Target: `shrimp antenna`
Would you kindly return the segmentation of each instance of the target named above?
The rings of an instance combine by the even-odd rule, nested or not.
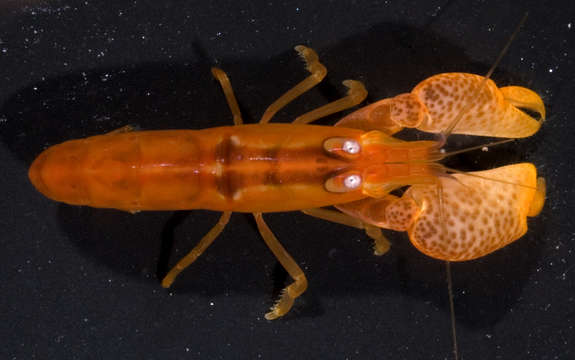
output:
[[[453,343],[453,348],[454,360],[458,360],[458,349],[456,329],[455,316],[455,312],[453,294],[453,289],[451,269],[451,261],[445,261],[446,271],[446,279],[448,287],[449,302],[451,317],[451,327]]]
[[[489,177],[476,174],[459,170],[447,167],[443,165],[439,164],[437,165],[443,170],[448,172],[455,173],[468,176],[482,179],[501,183],[511,185],[522,187],[534,190],[538,189],[536,187],[518,183],[513,182],[500,179],[491,178]]]
[[[386,162],[389,164],[402,164],[425,163],[435,163],[438,161],[444,160],[445,158],[463,153],[470,152],[475,150],[482,149],[515,141],[515,139],[505,139],[483,144],[473,146],[466,148],[444,153],[439,149],[433,149],[430,153],[427,159],[423,160],[422,159],[393,162]],[[439,164],[436,164],[440,166],[442,170],[447,170],[446,168]],[[458,170],[452,169],[448,169],[451,171],[455,172]]]
[[[484,77],[480,84],[476,86],[473,92],[471,97],[474,98],[478,97],[479,92],[487,83],[487,82],[497,67],[508,50],[513,41],[519,32],[521,28],[526,21],[529,14],[526,12],[519,23],[516,27],[514,31],[509,38],[506,44],[499,54],[496,60],[491,67]],[[472,106],[474,106],[473,102],[469,102],[457,115],[450,125],[446,129],[440,133],[440,139],[439,143],[443,146],[449,136],[450,136],[457,125],[462,119],[464,114],[468,112]]]
[[[482,149],[511,142],[516,139],[503,139],[505,140],[500,140],[484,144],[473,146],[458,150],[443,153],[441,150],[432,153],[430,157],[430,162],[434,162],[442,160],[449,157],[463,153],[470,152],[475,150]]]

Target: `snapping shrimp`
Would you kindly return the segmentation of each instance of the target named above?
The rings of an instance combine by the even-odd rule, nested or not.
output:
[[[328,72],[313,49],[297,45],[296,50],[304,60],[310,75],[269,106],[258,124],[244,125],[228,76],[221,69],[213,68],[211,72],[220,83],[236,125],[198,130],[136,131],[127,127],[102,135],[68,141],[48,148],[37,157],[29,169],[29,178],[36,189],[49,198],[74,205],[119,209],[134,212],[145,210],[207,209],[223,212],[218,222],[183,259],[172,268],[162,281],[163,287],[169,287],[180,272],[194,262],[223,231],[233,212],[252,212],[264,241],[293,280],[267,314],[265,319],[275,319],[287,314],[294,302],[307,288],[306,276],[266,224],[261,213],[300,210],[312,216],[362,229],[374,240],[376,255],[385,254],[391,247],[380,229],[406,231],[415,248],[434,258],[450,261],[472,260],[490,253],[521,237],[527,230],[526,218],[539,214],[545,200],[545,181],[537,177],[534,165],[528,163],[516,164],[479,172],[452,172],[437,162],[446,157],[440,150],[450,133],[512,138],[527,137],[537,132],[545,115],[544,103],[534,91],[518,86],[498,87],[488,77],[462,73],[439,74],[420,82],[411,92],[375,102],[344,117],[333,127],[308,125],[315,120],[362,103],[367,94],[362,82],[347,80],[343,83],[348,89],[347,96],[296,118],[292,124],[268,124],[276,112],[321,81]],[[391,136],[403,128],[412,128],[442,135],[439,141],[403,141]],[[392,191],[408,187],[402,196],[391,195]],[[539,115],[538,120],[522,111],[519,106]]]

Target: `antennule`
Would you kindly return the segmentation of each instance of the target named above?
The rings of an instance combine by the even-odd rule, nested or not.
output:
[[[492,178],[476,174],[477,173],[472,173],[459,170],[447,167],[441,164],[438,164],[444,171],[469,176],[482,179],[501,183],[506,184],[522,187],[534,190],[538,190],[535,186],[531,186],[508,181],[499,179]]]
[[[469,147],[462,149],[448,152],[444,153],[438,151],[438,155],[434,154],[433,161],[439,161],[451,156],[476,150],[490,147],[507,143],[514,141],[516,139],[506,139]]]

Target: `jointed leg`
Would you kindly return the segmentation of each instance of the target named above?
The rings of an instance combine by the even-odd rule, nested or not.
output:
[[[190,265],[209,247],[222,231],[229,221],[232,212],[228,211],[222,213],[222,214],[216,225],[204,236],[194,248],[171,269],[162,281],[162,286],[166,288],[170,287],[178,274]]]
[[[289,311],[293,304],[295,299],[301,295],[307,288],[307,280],[302,270],[281,244],[264,221],[261,213],[253,213],[256,222],[261,235],[269,248],[288,273],[295,281],[282,291],[282,295],[278,301],[264,317],[268,320],[272,320],[284,315]]]
[[[303,213],[314,217],[340,224],[364,230],[369,237],[374,240],[374,254],[379,256],[384,254],[389,250],[390,246],[389,242],[382,233],[381,229],[378,227],[364,222],[351,216],[338,211],[320,208],[302,210]]]
[[[295,49],[306,63],[306,69],[311,73],[308,77],[289,90],[268,107],[261,118],[260,123],[268,123],[277,112],[296,98],[315,86],[316,85],[323,80],[327,73],[325,66],[321,64],[315,51],[307,47],[299,45],[295,47]]]
[[[348,88],[348,92],[346,96],[302,115],[296,118],[292,123],[306,124],[335,113],[345,110],[361,103],[367,96],[367,91],[364,86],[360,81],[352,80],[345,80],[342,84]]]
[[[388,239],[383,235],[381,228],[370,224],[364,223],[365,231],[368,236],[374,241],[374,255],[380,256],[388,252],[390,248],[390,243]]]
[[[228,77],[224,71],[216,67],[212,67],[211,71],[213,76],[219,82],[221,86],[227,101],[229,107],[232,113],[235,126],[236,125],[241,125],[243,122],[238,104],[230,81]]]

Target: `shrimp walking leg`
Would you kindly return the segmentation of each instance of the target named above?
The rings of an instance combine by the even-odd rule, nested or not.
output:
[[[311,73],[308,77],[296,85],[285,93],[267,108],[262,117],[259,123],[268,123],[277,112],[298,97],[321,82],[327,74],[327,68],[320,62],[317,54],[313,49],[300,45],[295,47],[295,49],[306,63],[306,69]],[[347,87],[348,91],[346,96],[302,115],[296,118],[293,123],[306,124],[327,116],[344,110],[359,104],[367,97],[367,91],[364,85],[360,81],[352,80],[344,80],[343,85]]]
[[[306,68],[311,74],[305,79],[289,90],[268,107],[261,118],[260,123],[268,123],[277,112],[296,98],[315,86],[323,80],[327,73],[327,70],[324,65],[320,62],[317,53],[312,49],[298,44],[295,48],[306,64]]]
[[[284,289],[280,298],[265,316],[266,320],[272,320],[280,317],[286,314],[291,308],[295,299],[306,291],[308,282],[302,270],[281,244],[265,222],[261,213],[253,213],[255,219],[259,230],[265,242],[274,255],[292,278],[295,281]]]
[[[224,93],[226,100],[231,111],[233,116],[233,120],[235,125],[241,125],[243,122],[240,109],[238,104],[230,81],[226,73],[222,70],[212,66],[211,71],[213,76],[220,84]]]
[[[348,88],[347,96],[327,104],[302,115],[296,118],[292,123],[306,124],[327,116],[347,109],[357,105],[367,98],[367,91],[364,85],[360,81],[352,80],[346,80],[341,83]]]
[[[390,249],[390,244],[387,238],[382,233],[380,228],[371,224],[366,223],[355,217],[337,211],[320,208],[315,208],[302,210],[304,214],[324,220],[360,229],[365,230],[366,234],[374,241],[374,254],[379,256],[384,254]]]
[[[194,248],[171,269],[162,281],[162,286],[165,288],[169,288],[179,273],[192,264],[213,242],[219,235],[228,223],[232,213],[233,212],[227,211],[223,212],[217,223],[200,241]]]

